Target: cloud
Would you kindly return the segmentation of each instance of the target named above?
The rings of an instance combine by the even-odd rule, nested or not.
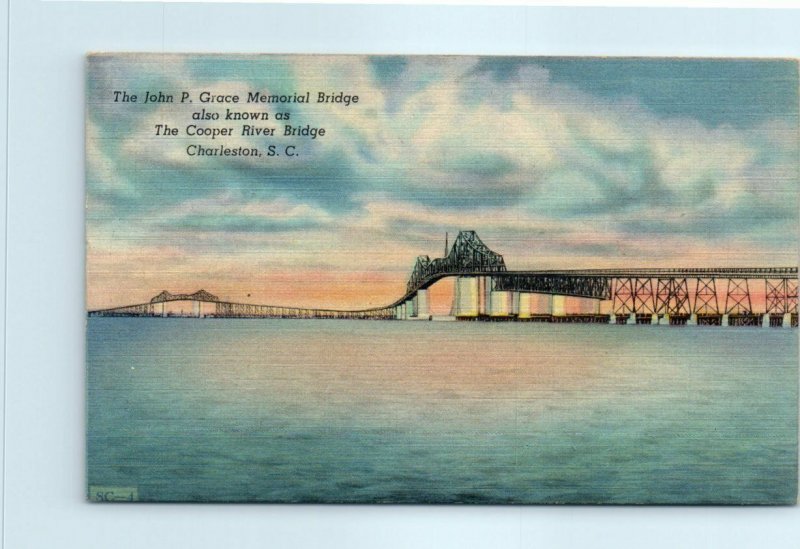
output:
[[[323,227],[332,222],[332,216],[324,210],[302,203],[293,203],[283,198],[270,201],[256,200],[248,200],[237,194],[227,192],[215,197],[189,201],[163,212],[156,219],[150,219],[157,229],[165,232],[216,233],[269,233],[316,229]]]
[[[655,105],[654,101],[669,101],[670,90],[655,87],[658,74],[648,68],[648,86],[612,84],[575,77],[566,80],[556,60],[467,57],[217,56],[136,55],[128,57],[98,56],[89,64],[87,136],[88,237],[107,252],[161,241],[182,254],[206,257],[227,249],[242,262],[343,271],[365,268],[401,272],[420,253],[438,253],[442,232],[470,228],[526,261],[526,267],[601,264],[633,258],[649,262],[677,262],[702,250],[711,262],[745,260],[756,254],[763,262],[782,262],[795,253],[798,220],[797,105],[787,103],[782,117],[774,104],[726,122],[716,110],[712,120],[694,116],[699,106],[716,100],[701,94],[710,87],[692,84],[692,106]],[[164,140],[153,133],[156,124],[175,119],[182,130],[202,107],[196,103],[130,106],[111,101],[113,90],[209,90],[240,95],[256,90],[281,94],[300,91],[359,94],[359,103],[349,106],[325,104],[247,105],[236,109],[266,113],[291,112],[291,125],[325,127],[325,137],[297,140],[300,157],[194,158],[184,154],[193,137]],[[265,147],[285,140],[236,135],[223,139],[226,147]],[[703,79],[703,62],[684,66],[694,79]],[[614,80],[614,72],[595,69],[592,78]],[[652,67],[658,62],[628,60],[628,66]],[[767,93],[753,96],[754,102],[776,99]],[[741,99],[726,99],[726,113]],[[686,90],[674,96],[687,102]]]

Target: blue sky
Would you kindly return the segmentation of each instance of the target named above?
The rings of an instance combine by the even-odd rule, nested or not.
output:
[[[286,284],[300,271],[327,285],[345,288],[357,281],[368,290],[356,306],[381,303],[402,287],[417,254],[439,255],[444,233],[473,228],[515,268],[667,265],[796,264],[798,207],[798,69],[795,61],[478,57],[241,56],[110,55],[89,58],[87,77],[87,229],[90,303],[111,303],[117,293],[149,295],[153,289],[217,285],[236,295],[254,293],[269,303],[313,294]],[[182,131],[199,105],[127,105],[111,101],[113,89],[240,93],[258,89],[275,93],[342,91],[360,95],[358,105],[263,105],[264,112],[291,111],[292,124],[326,127],[326,137],[291,141],[301,153],[296,159],[202,159],[187,157],[185,149],[195,138],[155,139],[153,124],[172,120]],[[286,138],[234,138],[225,140],[227,146],[263,147],[291,143]],[[343,288],[342,301],[353,299]]]

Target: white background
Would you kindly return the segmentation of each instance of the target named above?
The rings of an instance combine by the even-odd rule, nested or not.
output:
[[[8,71],[0,70],[0,95],[9,109],[0,109],[0,128],[9,127],[0,159],[7,159],[6,234],[5,316],[3,542],[8,549],[94,548],[409,547],[608,547],[621,548],[726,547],[799,547],[800,508],[603,507],[301,506],[251,505],[96,505],[85,503],[84,413],[84,274],[83,99],[84,53],[91,51],[410,53],[447,53],[563,55],[799,56],[800,52],[800,11],[769,11],[651,9],[334,6],[55,2],[11,0],[8,12],[0,13],[0,28],[9,28],[8,43],[0,37],[0,59],[8,61]]]

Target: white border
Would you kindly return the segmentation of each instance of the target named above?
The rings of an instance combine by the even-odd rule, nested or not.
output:
[[[500,0],[494,2],[487,0],[350,0],[343,2],[332,0],[306,0],[303,4],[338,5],[344,4],[355,5],[361,4],[390,6],[409,5],[484,6],[488,7],[509,6],[554,7],[604,7],[651,8],[655,7],[682,8],[761,9],[792,9],[800,7],[800,3],[796,0],[655,0],[648,2],[637,0]],[[48,1],[78,1],[106,3],[111,2],[188,3],[240,4],[245,3],[274,4],[296,4],[288,0],[44,0]]]
[[[344,548],[547,547],[671,548],[676,547],[795,547],[800,535],[800,508],[488,507],[201,505],[92,505],[85,503],[83,327],[84,323],[83,262],[83,53],[90,51],[229,51],[321,53],[466,53],[536,55],[648,55],[788,57],[800,56],[799,11],[477,7],[326,6],[316,5],[49,2],[10,0],[9,62],[7,264],[5,394],[3,544],[9,548],[183,548],[340,547]]]
[[[2,293],[0,293],[0,305],[3,313],[0,317],[0,329],[2,333],[2,371],[0,375],[0,432],[2,436],[0,443],[0,497],[0,534],[0,546],[3,546],[5,518],[5,480],[6,472],[5,465],[6,461],[5,426],[6,416],[5,412],[6,366],[8,362],[7,345],[7,325],[8,311],[6,306],[8,289],[7,284],[7,262],[8,240],[7,224],[8,214],[7,208],[8,200],[8,147],[9,129],[7,115],[9,111],[9,53],[10,5],[6,4],[6,10],[0,10],[0,28],[6,30],[6,40],[0,40],[0,102],[0,149],[0,171],[4,185],[0,197],[0,241],[2,241],[2,253],[0,257],[0,269],[2,273]]]

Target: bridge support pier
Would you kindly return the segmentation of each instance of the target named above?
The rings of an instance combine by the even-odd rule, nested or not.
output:
[[[651,317],[651,325],[658,325],[659,323],[659,318],[658,314],[653,313]]]
[[[762,328],[769,328],[770,326],[770,315],[771,314],[767,313],[762,316],[762,322],[761,324]]]
[[[687,320],[686,325],[689,326],[696,326],[697,324],[697,315],[696,313],[692,313]]]
[[[626,324],[631,325],[636,325],[637,323],[636,313],[635,312],[631,312],[628,317],[626,323]]]
[[[531,293],[518,293],[518,318],[527,319],[531,317]]]
[[[475,277],[457,277],[455,284],[455,303],[454,312],[456,317],[463,318],[474,318],[478,316],[480,311],[480,303],[479,278]]]
[[[428,290],[419,289],[417,293],[416,300],[416,317],[423,318],[427,319],[430,315],[429,298]]]
[[[490,316],[495,317],[507,317],[511,314],[512,306],[512,292],[506,291],[492,291],[490,296],[491,308]]]
[[[415,316],[414,306],[414,302],[413,299],[410,299],[405,301],[404,306],[405,307],[404,318],[408,319]]]
[[[550,302],[551,307],[550,308],[551,315],[555,317],[562,317],[566,316],[566,296],[562,295],[552,295]]]
[[[729,315],[727,314],[723,314],[721,320],[721,326],[727,327],[728,325],[729,327]]]
[[[782,327],[785,328],[791,328],[791,313],[786,313],[783,315],[782,322]]]
[[[161,302],[161,314],[160,312],[161,317],[165,317],[167,316],[166,309],[166,302]]]
[[[491,296],[492,292],[492,278],[487,276],[479,280],[479,315],[489,316],[492,312],[492,300]]]

